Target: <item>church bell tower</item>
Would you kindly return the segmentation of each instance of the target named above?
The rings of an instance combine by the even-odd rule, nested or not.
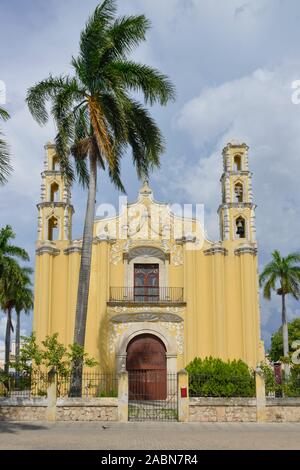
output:
[[[72,238],[72,217],[74,210],[71,204],[71,194],[69,185],[66,182],[60,170],[59,162],[55,152],[55,145],[48,142],[45,146],[45,153],[44,170],[42,173],[41,198],[41,202],[37,205],[39,213],[38,218],[38,242],[69,242]]]
[[[249,170],[248,159],[248,146],[244,143],[229,142],[223,150],[223,163],[224,171],[221,178],[222,192],[222,203],[219,207],[218,211],[220,219],[220,233],[222,242],[228,240],[233,241],[256,242],[255,211],[256,206],[253,202],[252,185],[252,174]]]

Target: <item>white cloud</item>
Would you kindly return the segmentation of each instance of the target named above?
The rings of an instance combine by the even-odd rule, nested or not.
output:
[[[266,255],[276,247],[284,252],[299,249],[299,240],[292,234],[300,232],[299,188],[300,166],[299,152],[300,144],[300,107],[291,103],[291,83],[300,70],[300,62],[296,63],[286,64],[271,70],[259,69],[250,75],[215,87],[208,87],[183,107],[175,120],[175,126],[179,129],[187,132],[193,140],[194,146],[200,157],[194,166],[189,165],[176,183],[183,188],[192,199],[199,199],[199,192],[210,210],[216,210],[220,200],[219,177],[222,171],[221,148],[233,138],[245,142],[250,145],[249,161],[250,167],[254,174],[254,198],[258,205],[257,215],[258,235],[260,245]],[[205,145],[214,149],[205,156]]]

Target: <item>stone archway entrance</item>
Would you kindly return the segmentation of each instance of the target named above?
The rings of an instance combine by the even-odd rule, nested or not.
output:
[[[150,334],[141,334],[132,339],[129,343],[127,348],[126,367],[128,372],[129,386],[129,400],[141,401],[166,400],[167,396],[167,365],[166,348],[162,341],[154,335]]]

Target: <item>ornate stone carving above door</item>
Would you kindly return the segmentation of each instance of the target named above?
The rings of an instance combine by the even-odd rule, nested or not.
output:
[[[136,247],[131,249],[126,256],[129,262],[138,257],[149,258],[156,258],[161,260],[164,261],[169,258],[168,254],[158,248],[154,247],[147,246],[139,246],[141,247]]]
[[[114,316],[111,319],[112,322],[117,323],[140,322],[159,322],[178,323],[183,321],[183,319],[177,315],[171,313],[139,312],[141,313],[136,313],[122,314]]]

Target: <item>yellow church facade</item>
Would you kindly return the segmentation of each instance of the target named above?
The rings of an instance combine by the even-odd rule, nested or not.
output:
[[[224,359],[241,359],[254,368],[264,359],[264,350],[260,335],[260,324],[255,207],[252,192],[252,175],[249,169],[247,144],[228,143],[223,152],[224,171],[221,180],[222,193],[218,212],[220,223],[220,241],[214,242],[208,239],[201,221],[173,211],[169,205],[156,201],[147,181],[142,185],[136,202],[123,205],[119,213],[95,217],[85,350],[99,362],[101,371],[116,371],[164,367],[160,362],[163,353],[167,372],[175,372],[183,368],[196,357],[214,356]],[[47,144],[42,182],[41,200],[38,206],[38,237],[36,249],[34,327],[39,342],[47,335],[58,332],[60,341],[67,345],[73,342],[77,290],[82,240],[72,240],[72,217],[74,210],[71,203],[71,193],[60,172],[53,144]]]

